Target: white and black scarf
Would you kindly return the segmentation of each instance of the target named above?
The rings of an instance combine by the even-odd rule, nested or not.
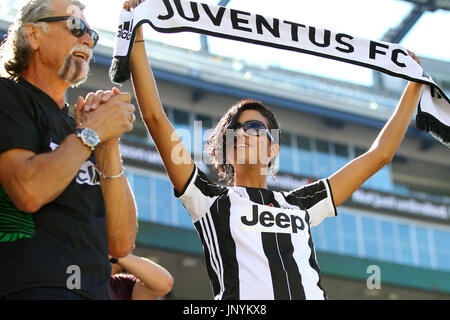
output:
[[[397,44],[360,38],[348,34],[335,32],[281,19],[267,17],[230,8],[184,0],[147,0],[130,12],[125,10],[121,12],[119,25],[110,73],[111,81],[115,83],[122,83],[130,78],[129,58],[134,40],[136,28],[143,23],[149,23],[157,32],[170,33],[189,31],[207,35],[304,53],[345,62],[369,68],[397,77],[425,84],[416,118],[416,128],[430,133],[441,142],[450,147],[450,100],[423,68],[409,55],[406,49]]]

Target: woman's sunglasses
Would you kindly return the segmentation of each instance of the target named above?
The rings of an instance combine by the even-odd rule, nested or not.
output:
[[[53,17],[49,17],[40,19],[36,22],[51,22],[64,21],[70,19],[72,20],[66,25],[75,37],[80,38],[87,32],[89,36],[93,39],[94,43],[91,48],[95,47],[99,39],[98,33],[92,29],[88,28],[86,24],[80,18],[73,16],[57,16]]]
[[[260,121],[256,120],[250,120],[243,123],[236,122],[235,124],[229,127],[229,129],[237,130],[241,128],[242,127],[245,132],[250,135],[257,136],[267,135],[273,143],[274,139],[272,135],[269,131],[264,123]]]

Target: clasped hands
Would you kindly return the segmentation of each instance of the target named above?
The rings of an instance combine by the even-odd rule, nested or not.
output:
[[[136,119],[134,113],[136,109],[131,103],[131,94],[123,92],[116,88],[110,90],[99,90],[95,92],[91,92],[84,98],[78,97],[77,103],[75,107],[75,121],[77,127],[85,127],[95,130],[101,141],[101,144],[108,143],[118,143],[120,136],[125,133],[132,131],[134,122]]]

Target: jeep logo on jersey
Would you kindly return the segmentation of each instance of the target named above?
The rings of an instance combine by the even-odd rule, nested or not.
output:
[[[117,36],[119,38],[130,40],[131,38],[133,27],[133,21],[135,20],[130,20],[132,21],[127,21],[120,25],[119,28]]]
[[[302,212],[298,210],[287,210],[280,208],[258,205],[252,205],[251,209],[245,215],[241,216],[241,221],[245,229],[249,229],[254,231],[282,233],[297,233],[305,229],[305,224],[302,218],[298,214]]]

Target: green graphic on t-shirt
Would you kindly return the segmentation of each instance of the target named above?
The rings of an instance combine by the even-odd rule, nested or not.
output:
[[[33,218],[31,213],[22,212],[16,208],[2,187],[0,185],[0,242],[13,242],[19,239],[26,238],[32,238],[35,233],[35,228]]]

